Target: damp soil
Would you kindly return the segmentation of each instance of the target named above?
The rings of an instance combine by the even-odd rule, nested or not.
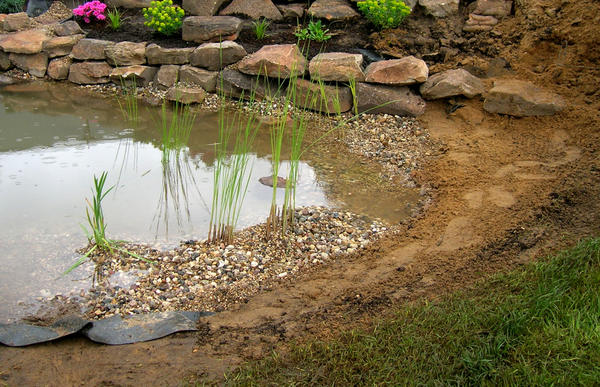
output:
[[[467,36],[473,51],[464,50],[443,62],[436,62],[437,69],[459,65],[472,68],[488,76],[486,87],[497,77],[528,79],[563,95],[571,103],[567,111],[552,117],[514,118],[484,113],[479,99],[459,101],[465,106],[448,115],[446,101],[429,103],[426,114],[418,119],[433,138],[445,144],[444,151],[421,169],[412,173],[415,181],[430,192],[432,203],[421,216],[403,225],[400,230],[340,265],[334,263],[316,268],[293,281],[283,281],[215,316],[201,321],[201,333],[179,334],[157,341],[121,347],[99,346],[74,338],[28,348],[0,348],[0,378],[9,385],[63,385],[84,382],[91,385],[177,384],[184,379],[219,379],[227,369],[248,360],[261,358],[274,350],[285,351],[289,343],[334,336],[342,330],[368,325],[397,306],[422,297],[433,299],[494,273],[506,271],[574,243],[577,239],[600,234],[600,156],[599,71],[600,11],[592,0],[578,1],[534,0],[518,6],[514,17],[500,22],[493,33]],[[395,54],[390,36],[379,43],[389,45],[388,54]]]

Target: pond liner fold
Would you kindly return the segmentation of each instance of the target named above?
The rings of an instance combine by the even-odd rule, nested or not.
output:
[[[99,320],[86,320],[77,316],[68,316],[58,320],[50,326],[40,326],[22,323],[6,324],[0,323],[0,342],[6,346],[19,347],[52,341],[60,338],[79,333],[93,341],[99,343],[113,345],[129,344],[157,339],[177,332],[188,331],[196,331],[198,320],[202,317],[211,316],[215,313],[208,312],[171,311],[173,312],[158,312],[121,317],[115,316]]]

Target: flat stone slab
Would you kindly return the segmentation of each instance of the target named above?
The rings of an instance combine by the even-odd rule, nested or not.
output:
[[[105,49],[109,48],[115,45],[115,43],[110,41],[95,39],[91,39],[85,38],[78,41],[73,48],[70,55],[75,59],[80,60],[102,60],[106,59]]]
[[[457,14],[459,7],[459,0],[419,0],[418,2],[420,6],[424,8],[426,13],[438,18],[442,18]]]
[[[176,65],[162,65],[157,72],[155,76],[154,81],[155,86],[157,86],[162,89],[167,89],[173,86],[178,80],[179,76],[179,72],[180,66]]]
[[[292,3],[290,4],[285,4],[277,5],[277,7],[281,13],[284,19],[292,19],[301,18],[306,10],[306,5],[302,3]]]
[[[367,82],[403,86],[424,82],[428,79],[429,71],[428,66],[424,61],[413,56],[410,56],[399,59],[385,60],[372,63],[365,70]]]
[[[107,60],[112,65],[123,66],[140,65],[146,63],[146,42],[137,43],[124,41],[105,48],[104,52]]]
[[[293,74],[302,74],[306,71],[307,62],[296,44],[285,44],[281,45],[268,45],[264,46],[258,51],[246,57],[238,63],[238,70],[243,73],[253,75],[265,75],[270,77],[284,79],[288,78]]]
[[[152,43],[145,47],[145,54],[149,65],[162,65],[173,64],[180,65],[189,63],[191,53],[194,51],[194,47],[186,48],[163,48],[156,44]]]
[[[17,13],[7,14],[2,23],[3,29],[8,32],[21,30],[29,26],[30,22],[30,19],[26,12],[21,12]]]
[[[566,106],[565,100],[559,95],[537,86],[530,82],[518,80],[496,80],[493,87],[487,94],[484,104],[484,109],[489,112],[503,114],[520,117],[527,116],[545,116],[552,115],[563,110]]]
[[[330,21],[344,21],[359,17],[359,15],[346,0],[315,0],[307,11],[308,15],[314,18],[323,19]]]
[[[73,63],[70,68],[69,73],[68,80],[73,83],[82,84],[101,84],[110,82],[109,76],[113,69],[108,63],[103,61],[101,62],[89,62]]]
[[[377,114],[390,114],[404,116],[421,116],[425,111],[426,103],[420,96],[412,92],[410,88],[405,86],[400,87],[394,86],[377,85],[365,83],[359,83],[357,87],[357,109],[360,113]]]
[[[55,25],[53,28],[55,35],[60,36],[64,36],[80,34],[84,34],[84,32],[76,21],[71,20],[60,24]]]
[[[56,58],[54,57],[69,55],[76,43],[80,40],[84,38],[83,33],[78,35],[72,35],[55,37],[51,39],[44,42],[43,47],[43,51],[48,53],[49,58]]]
[[[186,13],[186,14],[200,16],[212,16],[216,14],[223,4],[227,2],[227,0],[183,0],[182,6]]]
[[[235,40],[238,36],[242,26],[242,20],[232,16],[192,16],[184,19],[182,29],[182,38],[186,41],[192,41],[200,43],[216,41]]]
[[[207,93],[202,87],[176,86],[171,87],[167,92],[166,97],[167,100],[174,101],[184,104],[201,103],[203,102],[207,95]]]
[[[196,48],[190,56],[190,64],[194,66],[205,68],[212,71],[221,69],[231,64],[238,62],[247,55],[246,50],[238,43],[231,41],[224,41],[217,43],[205,43]]]
[[[271,0],[234,0],[218,14],[227,16],[234,15],[241,15],[254,20],[262,19],[261,18],[278,21],[284,19],[281,13]]]
[[[48,63],[48,56],[46,53],[28,54],[21,54],[11,53],[9,56],[10,61],[18,68],[23,70],[36,77],[44,77],[47,69]]]
[[[152,81],[153,81],[158,70],[155,66],[133,65],[132,66],[118,67],[113,69],[110,74],[109,77],[111,81],[117,84],[132,84],[134,81],[137,85],[146,86]]]
[[[252,95],[257,101],[266,98],[276,98],[280,94],[278,84],[269,78],[247,75],[233,69],[227,68],[221,71],[219,80],[217,82],[217,91],[228,97],[235,98],[241,98],[250,99]]]
[[[309,63],[309,71],[311,78],[326,81],[335,81],[346,82],[352,80],[357,82],[361,82],[365,80],[365,75],[362,69],[363,57],[361,54],[354,54],[338,52],[324,53],[316,55]]]
[[[42,51],[44,43],[52,38],[43,30],[38,29],[34,30],[29,30],[17,32],[12,34],[4,35],[0,40],[0,48],[5,52],[23,54],[36,54]]]
[[[429,77],[427,81],[421,85],[420,90],[422,96],[426,99],[438,99],[462,95],[468,98],[472,98],[483,93],[485,89],[482,81],[464,69],[456,69],[441,72]]]
[[[472,13],[471,12],[468,19],[465,23],[463,27],[463,31],[468,32],[475,32],[488,31],[492,30],[494,26],[498,23],[498,19],[492,16],[484,16]]]
[[[352,93],[348,87],[342,86],[321,85],[302,79],[297,79],[295,84],[296,90],[296,100],[293,102],[298,106],[328,114],[337,114],[349,111],[353,105]]]
[[[473,12],[475,14],[486,16],[492,16],[496,18],[502,18],[510,15],[512,9],[513,1],[501,0],[477,0],[475,8]]]
[[[179,81],[187,85],[194,85],[202,87],[205,91],[210,92],[214,92],[216,89],[216,83],[218,75],[218,72],[203,69],[188,65],[180,66],[179,73]]]
[[[108,6],[113,7],[119,7],[132,9],[139,8],[149,7],[151,4],[151,0],[106,0],[105,2]]]

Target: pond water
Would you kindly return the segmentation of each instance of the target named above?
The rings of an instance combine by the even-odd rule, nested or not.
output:
[[[108,237],[151,244],[159,248],[170,248],[187,239],[204,239],[207,234],[212,191],[213,145],[217,139],[217,113],[198,113],[187,148],[164,164],[160,147],[161,132],[157,126],[159,109],[144,106],[140,108],[140,124],[136,130],[128,128],[115,101],[92,94],[84,89],[40,83],[8,86],[0,90],[0,270],[0,321],[33,311],[40,301],[58,294],[66,295],[80,292],[91,285],[92,264],[87,263],[65,276],[61,274],[81,256],[76,251],[86,245],[85,199],[92,197],[93,176],[108,171],[107,187],[116,186],[103,202]],[[301,163],[296,202],[297,206],[314,205],[340,206],[354,211],[395,221],[407,216],[410,204],[417,201],[416,193],[407,191],[399,198],[357,183],[366,173],[359,160],[332,152],[313,160],[307,159]],[[252,175],[238,225],[239,229],[264,221],[268,214],[272,189],[259,183],[259,177],[271,175],[268,130],[260,128],[251,157]]]

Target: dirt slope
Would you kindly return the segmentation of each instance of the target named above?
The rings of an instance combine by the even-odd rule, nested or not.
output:
[[[226,368],[246,359],[261,357],[273,348],[284,350],[288,340],[332,336],[340,330],[363,324],[394,306],[422,296],[435,297],[469,284],[487,274],[508,269],[553,250],[570,244],[579,237],[600,234],[600,116],[598,112],[600,13],[597,1],[532,1],[513,18],[502,22],[500,29],[505,35],[498,48],[510,65],[508,73],[499,75],[529,79],[564,95],[572,105],[566,112],[554,117],[516,119],[484,113],[480,100],[461,102],[467,105],[448,116],[443,102],[429,104],[422,122],[434,137],[445,144],[444,152],[414,176],[420,184],[430,187],[433,195],[432,205],[400,233],[381,242],[362,255],[317,269],[292,283],[285,282],[237,307],[211,318],[202,334],[181,334],[153,342],[119,347],[94,345],[77,338],[23,349],[0,348],[0,381],[12,385],[176,385],[186,375],[220,377]],[[490,58],[467,56],[461,59],[489,63]]]

